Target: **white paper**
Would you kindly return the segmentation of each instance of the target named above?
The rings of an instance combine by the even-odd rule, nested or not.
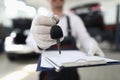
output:
[[[85,65],[90,64],[88,65],[93,64],[97,64],[98,63],[99,64],[111,61],[117,61],[115,60],[114,60],[106,58],[95,56],[88,56],[84,53],[80,51],[76,50],[65,50],[60,52],[62,53],[60,55],[58,51],[45,51],[42,55],[41,63],[41,67],[52,68],[53,66],[46,61],[45,58],[47,57],[53,61],[55,63],[60,66],[62,66],[63,63],[82,63],[79,65]],[[102,61],[101,62],[101,63],[98,62]]]

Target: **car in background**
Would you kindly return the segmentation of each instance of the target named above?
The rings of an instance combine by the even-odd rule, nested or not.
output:
[[[31,25],[32,19],[24,18],[15,18],[17,19],[12,19],[13,24],[13,28],[10,34],[10,35],[5,38],[5,41],[4,45],[5,45],[4,47],[6,55],[7,55],[8,59],[12,61],[20,59],[25,59],[32,58],[30,59],[38,57],[38,53],[37,55],[32,48],[27,45],[25,41],[29,33],[29,30]]]

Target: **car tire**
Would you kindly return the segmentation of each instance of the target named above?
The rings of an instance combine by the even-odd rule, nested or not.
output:
[[[18,59],[17,55],[13,54],[7,54],[7,57],[10,61],[14,61]]]

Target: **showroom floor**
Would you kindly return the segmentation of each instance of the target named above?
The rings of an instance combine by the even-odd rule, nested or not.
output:
[[[11,61],[8,60],[5,54],[6,53],[0,55],[0,80],[38,80],[38,78],[39,72],[34,71],[36,70],[37,63],[37,59],[27,60]],[[81,80],[120,80],[120,65],[115,65],[111,66],[105,66],[97,67],[83,68],[79,68],[78,71],[81,77]],[[116,59],[120,60],[120,52],[117,52],[105,51],[106,57],[114,59]]]

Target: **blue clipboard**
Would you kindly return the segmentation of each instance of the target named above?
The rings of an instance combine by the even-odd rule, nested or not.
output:
[[[78,66],[65,67],[61,67],[61,69],[66,68],[84,68],[93,67],[106,66],[116,65],[120,65],[120,61],[115,61],[117,62],[108,62],[105,64],[98,64],[90,65]],[[38,61],[37,68],[36,70],[39,71],[44,71],[55,70],[55,68],[49,68],[41,67],[41,56],[40,56]]]

